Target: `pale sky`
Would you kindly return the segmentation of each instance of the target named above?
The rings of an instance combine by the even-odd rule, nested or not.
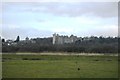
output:
[[[53,32],[54,33],[57,33],[63,35],[68,35],[68,36],[72,34],[80,37],[87,36],[117,36],[118,34],[118,3],[116,2],[76,2],[72,3],[56,2],[44,2],[40,3],[32,2],[12,2],[8,3],[3,3],[2,6],[2,19],[3,23],[2,28],[2,37],[6,39],[17,39],[15,38],[19,35],[21,39],[25,39],[27,37],[31,38],[44,37],[52,37]]]

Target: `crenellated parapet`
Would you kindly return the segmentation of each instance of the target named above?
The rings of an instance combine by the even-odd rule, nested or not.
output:
[[[53,44],[60,44],[69,43],[73,43],[78,40],[80,39],[76,36],[72,35],[70,37],[61,35],[54,33],[53,36]]]

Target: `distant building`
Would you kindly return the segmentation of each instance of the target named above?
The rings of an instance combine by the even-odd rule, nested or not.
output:
[[[73,43],[78,40],[80,39],[76,37],[78,36],[71,35],[70,37],[66,36],[62,36],[64,35],[60,36],[60,35],[55,33],[54,35],[53,33],[53,44],[62,44],[69,43]]]
[[[9,47],[11,45],[15,45],[17,43],[12,40],[6,40],[6,43]]]
[[[32,42],[30,43],[35,43],[37,42],[33,39],[29,40]]]

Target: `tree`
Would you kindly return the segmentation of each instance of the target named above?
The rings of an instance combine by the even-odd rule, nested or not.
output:
[[[5,42],[5,39],[2,39],[2,42]]]
[[[17,38],[15,42],[19,42],[20,41],[20,37],[18,35]]]

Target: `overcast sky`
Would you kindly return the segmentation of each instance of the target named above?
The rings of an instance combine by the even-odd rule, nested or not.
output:
[[[23,39],[27,37],[33,38],[40,37],[52,37],[53,32],[54,33],[57,33],[63,35],[68,35],[68,36],[72,34],[74,35],[83,37],[84,36],[102,36],[100,35],[107,36],[117,36],[118,34],[118,18],[117,20],[118,14],[118,3],[116,2],[76,2],[72,3],[54,2],[47,2],[37,3],[33,2],[29,3],[21,2],[13,2],[15,3],[9,2],[11,3],[4,3],[2,6],[3,11],[2,12],[3,25],[2,26],[2,37],[6,39],[16,39],[16,35],[17,37],[19,35],[21,39]]]

